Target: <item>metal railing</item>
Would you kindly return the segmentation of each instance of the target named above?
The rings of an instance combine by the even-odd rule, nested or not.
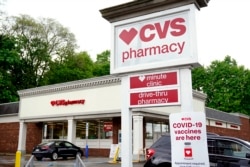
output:
[[[77,155],[76,158],[74,165],[74,167],[86,167],[86,166],[80,156],[81,155]],[[25,167],[34,167],[34,155],[32,155],[26,164]]]
[[[80,156],[80,155],[77,154],[74,167],[86,167]]]
[[[26,167],[34,167],[34,155],[32,155],[25,166]]]

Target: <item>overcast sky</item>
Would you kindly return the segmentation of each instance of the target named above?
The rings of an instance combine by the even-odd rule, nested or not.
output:
[[[250,0],[210,0],[208,7],[202,8],[197,14],[197,26],[198,54],[200,65],[210,65],[211,61],[218,60],[223,60],[227,54],[228,55],[235,59],[239,65],[243,65],[250,70],[250,62],[247,57],[250,57],[250,48],[249,44],[250,34]],[[69,28],[70,31],[75,34],[79,46],[81,51],[86,51],[95,59],[96,54],[100,53],[105,50],[110,50],[111,46],[110,35],[110,23],[104,19],[103,19],[99,10],[104,8],[131,1],[129,0],[48,0],[5,0],[4,10],[10,15],[27,14],[35,18],[42,17],[47,17],[55,19],[64,26]]]

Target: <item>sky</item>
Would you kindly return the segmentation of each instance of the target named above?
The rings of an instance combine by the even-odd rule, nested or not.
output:
[[[248,59],[248,55],[250,58],[250,48],[249,44],[250,34],[250,0],[210,0],[207,7],[201,8],[196,15],[196,23],[197,47],[199,63],[205,66],[209,66],[211,62],[216,60],[223,61],[227,55],[236,60],[237,64],[245,66],[245,68],[250,69],[250,62]],[[61,0],[4,0],[4,11],[9,15],[27,14],[36,19],[40,17],[47,18],[52,18],[56,20],[65,27],[67,27],[76,37],[77,43],[79,46],[79,51],[87,51],[91,56],[95,60],[97,54],[111,49],[111,26],[109,22],[102,17],[99,10],[109,7],[128,2],[131,0]]]

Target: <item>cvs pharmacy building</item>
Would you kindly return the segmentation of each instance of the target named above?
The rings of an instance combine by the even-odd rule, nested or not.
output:
[[[108,76],[94,78],[70,82],[18,91],[20,97],[19,108],[19,121],[20,125],[19,132],[18,150],[30,153],[32,145],[28,147],[26,140],[32,138],[39,143],[46,140],[53,139],[65,139],[83,148],[88,145],[88,151],[90,156],[109,156],[112,144],[119,144],[121,141],[121,105],[122,101],[121,92],[121,79],[112,75]],[[148,147],[162,134],[169,132],[169,113],[180,112],[180,106],[169,106],[167,107],[137,108],[132,110],[132,122],[133,128],[132,133],[133,147],[133,154],[137,156],[142,149]],[[193,90],[193,97],[194,111],[205,112],[205,95]],[[38,125],[37,132],[30,133],[26,126],[31,123]],[[42,134],[37,136],[36,134]]]

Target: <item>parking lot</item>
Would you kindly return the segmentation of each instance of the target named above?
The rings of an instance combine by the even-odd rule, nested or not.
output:
[[[89,157],[87,158],[83,157],[83,161],[86,167],[119,167],[121,166],[121,162],[117,161],[118,162],[114,162],[113,159],[111,159],[107,157]],[[34,167],[50,167],[48,166],[57,167],[74,167],[75,165],[75,161],[77,161],[73,158],[68,158],[67,160],[59,159],[56,161],[52,161],[48,158],[46,158],[41,161],[34,160]],[[0,155],[0,167],[14,167],[15,165],[15,155]],[[134,162],[133,165],[133,167],[143,167],[144,162]],[[26,162],[29,160],[30,156],[28,154],[25,158]]]

